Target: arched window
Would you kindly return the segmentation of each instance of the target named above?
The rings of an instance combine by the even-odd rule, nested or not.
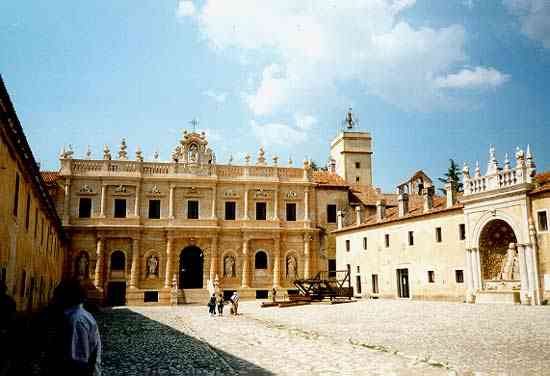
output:
[[[111,270],[125,270],[125,256],[123,252],[121,251],[116,251],[112,253],[111,258]]]
[[[255,258],[255,269],[267,269],[267,255],[264,251],[260,251],[256,253]]]

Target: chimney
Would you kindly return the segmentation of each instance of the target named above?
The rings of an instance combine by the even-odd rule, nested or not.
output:
[[[407,215],[409,210],[408,206],[409,202],[409,198],[407,193],[403,193],[398,196],[398,203],[399,217],[402,217]]]
[[[422,189],[423,205],[423,211],[426,212],[432,209],[433,207],[433,199],[434,191],[435,191],[433,186],[428,186],[428,187]]]
[[[355,208],[356,218],[356,224],[358,227],[361,223],[361,206],[359,205]]]
[[[341,210],[337,211],[337,227],[338,229],[342,229],[343,227],[343,214]]]
[[[377,201],[376,205],[377,217],[377,221],[382,221],[385,217],[386,216],[385,212],[386,208],[386,204],[385,200],[381,199]]]
[[[452,207],[456,204],[457,198],[457,189],[456,182],[450,179],[449,180],[445,186],[446,194],[446,207],[448,208]]]

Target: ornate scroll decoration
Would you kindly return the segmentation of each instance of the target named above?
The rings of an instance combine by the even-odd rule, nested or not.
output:
[[[255,191],[253,197],[256,199],[268,199],[271,197],[271,193],[262,189],[259,189]]]
[[[93,187],[88,184],[83,184],[80,188],[78,192],[78,194],[83,195],[93,195],[97,193],[95,191],[94,193]]]
[[[214,153],[211,149],[207,147],[208,142],[204,132],[200,133],[194,132],[189,133],[185,130],[182,138],[180,141],[180,145],[177,146],[172,153],[172,160],[178,164],[178,172],[204,176],[212,175],[215,171],[215,166],[216,162]]]
[[[239,193],[236,191],[232,189],[228,189],[223,192],[223,197],[226,198],[239,198]]]
[[[297,192],[293,191],[289,191],[285,193],[285,199],[288,200],[296,200],[298,199],[298,195]]]

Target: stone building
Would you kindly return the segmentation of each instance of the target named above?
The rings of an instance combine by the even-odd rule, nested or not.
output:
[[[65,236],[53,202],[48,193],[47,183],[43,180],[3,81],[0,76],[0,198],[0,278],[8,287],[8,293],[15,299],[18,311],[27,310],[34,310],[45,306],[52,295],[54,289],[61,279],[65,254]]]
[[[329,171],[313,171],[307,159],[300,167],[292,167],[292,162],[283,165],[275,155],[268,161],[261,147],[254,162],[248,154],[243,164],[219,164],[205,134],[185,131],[168,162],[146,161],[138,147],[133,158],[129,156],[126,141],[122,140],[115,157],[106,145],[101,159],[92,159],[89,151],[83,159],[74,158],[73,150],[63,150],[60,156],[60,170],[54,173],[57,187],[52,192],[65,229],[70,236],[69,255],[65,273],[83,278],[97,300],[111,304],[175,303],[207,300],[209,283],[217,283],[227,294],[237,289],[243,298],[264,298],[272,288],[292,289],[295,278],[314,276],[320,270],[336,270],[335,241],[330,231],[336,229],[337,211],[347,209],[350,204],[350,183],[335,173],[335,165],[351,166],[370,178],[372,153],[369,134],[349,131],[341,134],[333,149]],[[348,139],[353,139],[353,151],[347,150]]]
[[[385,199],[378,200],[375,213],[370,213],[363,218],[358,214],[353,224],[339,213],[339,229],[335,231],[337,246],[337,268],[351,270],[355,294],[364,296],[454,300],[473,302],[497,302],[539,304],[550,297],[550,239],[548,217],[550,205],[550,173],[536,174],[534,161],[529,146],[526,151],[517,149],[513,166],[507,155],[502,166],[498,162],[494,147],[491,147],[486,172],[483,176],[478,163],[472,176],[466,164],[463,171],[464,192],[459,194],[454,183],[446,184],[446,196],[436,196],[430,179],[421,172],[397,187],[397,205],[388,208]]]

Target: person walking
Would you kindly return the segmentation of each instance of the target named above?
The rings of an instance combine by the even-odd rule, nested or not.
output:
[[[224,304],[223,296],[222,292],[220,292],[217,297],[216,300],[218,310],[218,314],[219,316],[223,316],[223,312]]]
[[[238,305],[240,297],[239,296],[236,290],[233,294],[230,299],[230,300],[232,304],[231,313],[234,315],[238,315]]]
[[[209,312],[210,316],[214,317],[215,316],[216,302],[216,297],[213,293],[207,305],[209,309]]]

